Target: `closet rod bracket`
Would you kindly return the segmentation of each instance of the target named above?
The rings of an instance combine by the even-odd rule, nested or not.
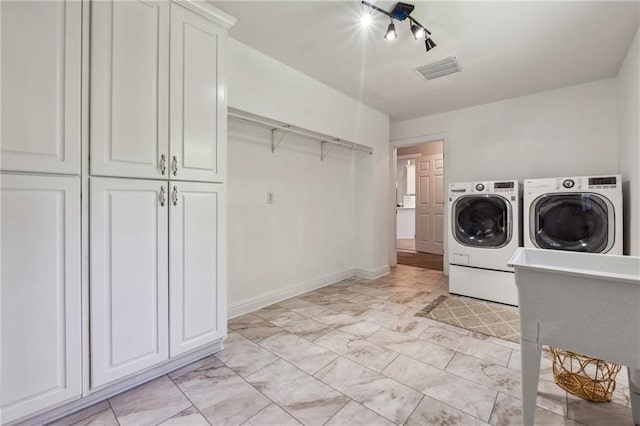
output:
[[[291,127],[290,125],[284,125],[282,129],[276,128],[271,128],[271,152],[274,153],[276,149],[280,144],[284,138],[285,134],[290,131]],[[277,132],[280,130],[280,133]]]
[[[330,143],[326,141],[321,141],[321,161],[323,161],[333,149],[336,145],[332,143]],[[334,139],[333,142],[337,142],[340,140],[338,139]]]

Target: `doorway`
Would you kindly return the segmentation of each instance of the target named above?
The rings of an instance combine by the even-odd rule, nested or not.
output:
[[[444,236],[445,232],[444,201],[444,176],[443,141],[440,140],[397,148],[396,182],[396,231],[397,263],[443,271]]]

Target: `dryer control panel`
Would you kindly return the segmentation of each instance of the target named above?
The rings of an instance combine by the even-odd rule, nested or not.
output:
[[[616,176],[611,176],[609,177],[592,177],[588,178],[588,185],[589,189],[605,189],[616,188],[618,184]]]
[[[619,176],[596,176],[594,177],[571,177],[555,178],[555,190],[560,191],[568,191],[572,192],[586,190],[615,189],[619,187]],[[536,185],[543,189],[545,185]]]

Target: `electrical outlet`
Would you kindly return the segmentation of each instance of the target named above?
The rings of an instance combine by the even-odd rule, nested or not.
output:
[[[267,204],[274,204],[274,193],[272,191],[268,191],[267,194]]]

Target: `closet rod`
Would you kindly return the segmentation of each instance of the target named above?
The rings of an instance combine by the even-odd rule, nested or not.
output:
[[[366,153],[373,154],[373,148],[346,140],[327,135],[302,128],[296,126],[283,123],[233,108],[228,108],[228,116],[240,120],[269,127],[273,130],[279,130],[285,133],[293,133],[320,141]]]

